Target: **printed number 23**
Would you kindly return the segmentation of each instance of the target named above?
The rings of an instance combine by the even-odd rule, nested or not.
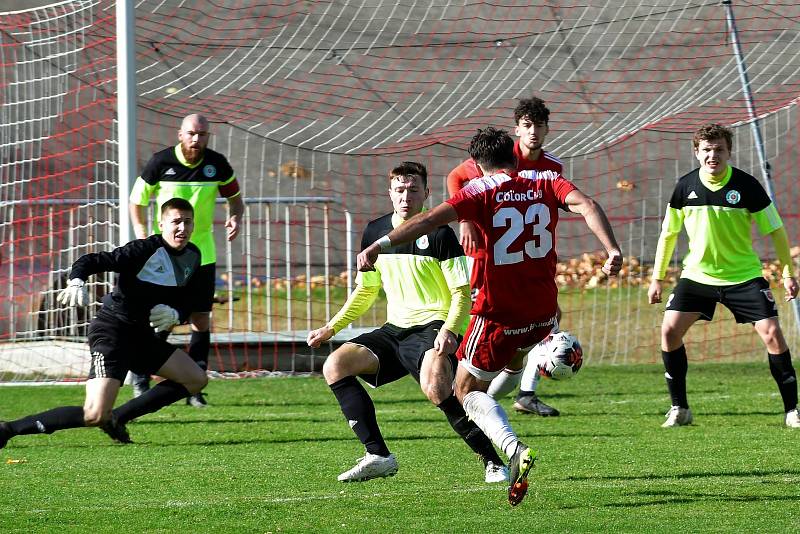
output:
[[[525,241],[524,252],[532,259],[542,258],[551,250],[553,243],[551,232],[546,228],[551,219],[548,207],[540,203],[529,205],[524,215],[517,208],[509,207],[503,207],[496,212],[493,218],[493,227],[498,228],[509,228],[494,244],[494,264],[499,265],[512,264],[524,261],[523,251],[510,252],[509,248],[523,232],[526,224],[533,224],[532,232],[534,237],[538,239],[538,246],[536,240]]]

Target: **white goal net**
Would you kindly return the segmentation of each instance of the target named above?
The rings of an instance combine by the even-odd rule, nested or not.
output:
[[[352,250],[366,222],[390,210],[385,176],[390,168],[405,160],[421,161],[430,170],[433,205],[446,198],[445,175],[466,156],[465,147],[477,128],[488,125],[513,130],[513,110],[519,97],[540,96],[552,111],[546,148],[564,161],[565,175],[604,206],[627,257],[623,276],[611,282],[597,276],[599,246],[580,220],[566,215],[559,225],[560,287],[564,326],[581,338],[589,362],[629,363],[658,361],[660,309],[647,305],[645,291],[664,206],[677,177],[695,167],[690,148],[691,131],[712,120],[735,128],[734,165],[761,176],[723,3],[668,0],[564,1],[246,2],[222,0],[209,5],[175,0],[136,1],[138,168],[157,150],[174,143],[181,117],[199,111],[213,121],[211,147],[227,155],[248,199],[245,232],[232,245],[219,240],[218,303],[214,310],[212,369],[222,372],[315,370],[328,351],[305,348],[304,335],[336,313],[352,282]],[[83,253],[114,248],[119,236],[116,124],[115,8],[112,0],[71,0],[35,7],[10,0],[0,10],[0,112],[0,380],[13,381],[86,376],[85,328],[99,297],[114,283],[111,275],[92,280],[94,304],[81,313],[59,308],[53,300],[73,261]],[[791,1],[732,2],[780,210],[793,244],[800,238],[796,180],[800,85],[800,5]],[[694,359],[750,359],[764,357],[753,332],[724,313],[712,323],[692,330],[688,348]],[[780,309],[793,347],[798,335],[791,309]],[[766,275],[771,278],[772,243],[759,240]],[[385,316],[379,305],[355,326],[379,325]]]

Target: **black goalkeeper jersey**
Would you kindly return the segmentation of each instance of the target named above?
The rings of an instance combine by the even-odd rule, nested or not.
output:
[[[69,277],[87,280],[89,276],[104,272],[117,272],[119,276],[112,292],[103,296],[103,310],[110,312],[121,320],[132,323],[148,323],[150,311],[156,304],[165,304],[178,311],[181,322],[185,322],[193,310],[201,308],[199,301],[204,293],[201,277],[193,276],[200,267],[200,251],[192,242],[179,251],[169,246],[159,234],[144,239],[134,240],[109,252],[89,253],[78,259],[73,265]]]

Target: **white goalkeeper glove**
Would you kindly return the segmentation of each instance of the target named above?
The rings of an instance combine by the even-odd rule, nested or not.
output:
[[[154,328],[156,332],[168,331],[175,325],[179,324],[179,315],[178,311],[164,304],[157,304],[152,308],[149,316],[150,326]]]
[[[78,278],[68,280],[67,287],[60,291],[57,297],[58,302],[66,306],[78,306],[82,307],[89,303],[89,297],[87,288],[85,286],[85,281]]]

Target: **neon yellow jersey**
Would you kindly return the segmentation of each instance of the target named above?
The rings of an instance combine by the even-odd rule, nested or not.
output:
[[[201,265],[216,263],[216,256],[213,227],[216,199],[220,195],[228,199],[240,194],[238,183],[230,165],[224,155],[209,149],[205,150],[203,159],[194,164],[188,163],[183,156],[179,144],[158,152],[149,160],[141,174],[135,182],[129,198],[131,203],[139,205],[148,205],[151,198],[155,197],[156,207],[154,221],[159,221],[160,206],[166,201],[172,198],[183,198],[191,203],[195,212],[195,227],[190,241],[197,245],[202,255]],[[156,225],[152,233],[160,233]]]
[[[410,243],[393,247],[379,255],[375,265],[375,271],[359,272],[356,279],[357,283],[366,287],[382,286],[387,298],[387,322],[402,328],[408,328],[428,323],[435,320],[447,320],[451,303],[452,289],[469,285],[466,258],[455,234],[451,228],[444,225]],[[402,221],[391,213],[369,223],[362,234],[362,250],[387,234]]]
[[[680,179],[669,202],[663,225],[659,244],[676,236],[684,226],[689,238],[689,250],[684,259],[681,277],[709,285],[731,285],[762,276],[761,260],[753,249],[751,228],[754,221],[761,235],[767,235],[782,227],[783,223],[774,205],[759,182],[751,175],[730,166],[726,175],[718,184],[711,184],[701,176],[700,170],[696,169]],[[663,279],[665,263],[657,258],[654,278]]]

